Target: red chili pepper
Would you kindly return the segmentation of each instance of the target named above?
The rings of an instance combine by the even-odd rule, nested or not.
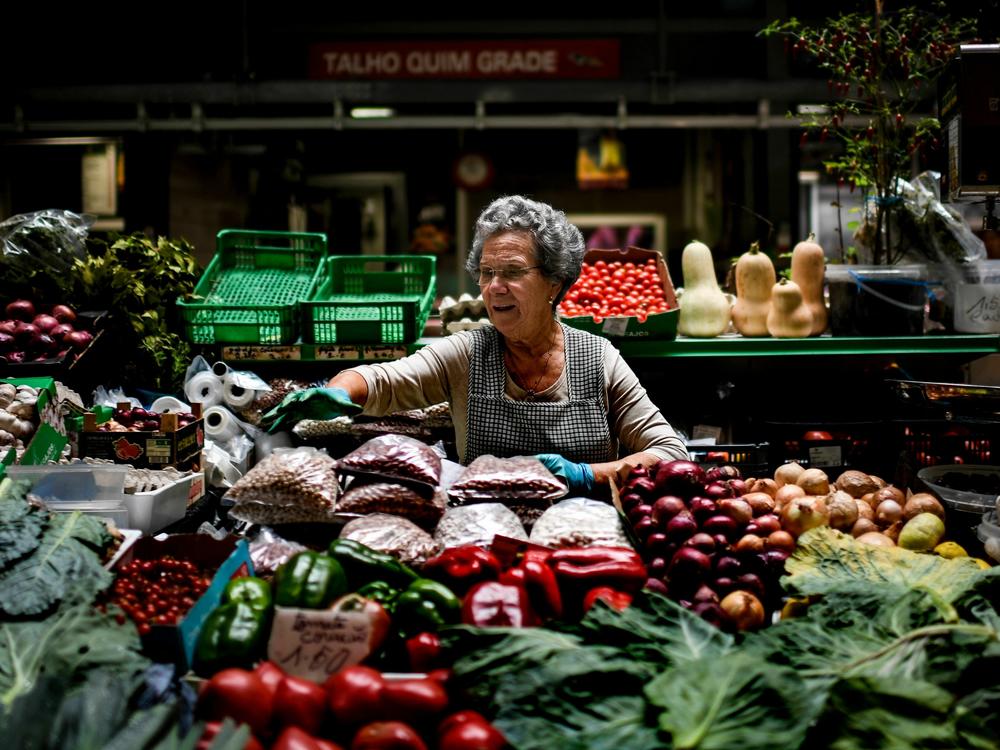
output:
[[[523,587],[535,612],[543,618],[561,618],[563,613],[562,599],[557,579],[553,571],[545,562],[551,553],[547,553],[543,556],[536,553],[533,557],[526,554],[519,566],[510,569],[501,574],[499,582]]]
[[[277,727],[295,726],[310,734],[317,733],[323,723],[327,702],[327,694],[323,687],[309,680],[286,675],[277,688],[274,698],[274,721]]]
[[[589,611],[594,605],[598,599],[605,602],[609,606],[619,611],[623,611],[631,605],[633,598],[629,593],[616,590],[608,586],[601,586],[590,590],[584,598],[583,604],[584,612]]]
[[[424,632],[410,638],[405,643],[411,669],[418,672],[428,672],[441,666],[442,651],[440,637],[434,632]]]
[[[482,581],[495,581],[499,577],[501,566],[497,558],[489,551],[473,544],[448,549],[427,561],[422,569],[423,575],[446,585],[458,595],[462,596],[474,585]]]
[[[464,598],[462,614],[464,623],[481,627],[525,627],[537,624],[537,619],[533,612],[525,589],[517,585],[505,584],[494,581],[483,581],[472,587]]]

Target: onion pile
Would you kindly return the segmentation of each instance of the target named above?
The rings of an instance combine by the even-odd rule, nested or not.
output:
[[[88,331],[76,328],[77,314],[68,306],[60,304],[52,306],[48,312],[37,312],[33,301],[20,299],[9,303],[5,308],[6,319],[0,321],[0,364],[44,361],[78,355],[92,342],[94,336]]]
[[[750,492],[736,467],[722,466],[705,469],[690,461],[662,461],[649,469],[637,466],[628,475],[621,496],[621,504],[641,545],[640,549],[651,575],[646,587],[665,593],[703,618],[727,630],[745,630],[760,627],[774,609],[780,605],[781,593],[779,582],[788,555],[794,549],[795,539],[782,528],[773,497],[765,491]],[[772,489],[766,483],[760,489]]]

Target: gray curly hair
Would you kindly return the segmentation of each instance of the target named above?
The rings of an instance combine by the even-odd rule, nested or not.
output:
[[[585,247],[582,235],[578,228],[567,220],[565,213],[547,204],[517,195],[498,198],[485,208],[476,221],[473,242],[466,264],[466,270],[475,277],[479,274],[483,246],[486,240],[505,231],[523,230],[530,233],[534,242],[538,265],[545,276],[561,283],[560,289],[553,301],[553,311],[580,274]]]

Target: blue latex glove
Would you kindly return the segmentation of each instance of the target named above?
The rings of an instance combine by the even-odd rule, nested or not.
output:
[[[261,423],[269,433],[290,429],[301,420],[328,420],[344,415],[360,413],[362,407],[353,403],[345,390],[337,387],[317,387],[294,391],[285,396],[281,403],[262,416]]]
[[[535,456],[551,473],[565,481],[571,494],[585,495],[594,489],[595,476],[590,465],[586,463],[574,463],[557,454],[539,454]]]

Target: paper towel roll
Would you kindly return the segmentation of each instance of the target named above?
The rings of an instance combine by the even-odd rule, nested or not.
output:
[[[234,416],[229,410],[222,406],[212,406],[204,412],[205,435],[216,443],[226,443],[242,431]]]
[[[173,397],[165,396],[157,399],[150,405],[150,411],[158,414],[167,413],[173,413],[182,414],[191,412],[191,406]]]
[[[190,402],[200,402],[204,409],[222,403],[223,389],[222,381],[210,371],[202,371],[195,374],[185,385],[185,394]]]
[[[256,391],[242,387],[236,381],[231,374],[227,374],[222,380],[223,388],[223,402],[234,410],[242,409],[250,405],[256,399]]]
[[[212,366],[212,372],[220,379],[225,377],[229,373],[231,368],[223,361],[216,361]]]

